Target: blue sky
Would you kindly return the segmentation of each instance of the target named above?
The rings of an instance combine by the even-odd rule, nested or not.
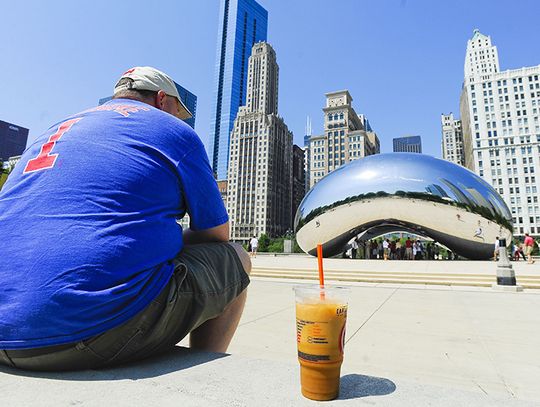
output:
[[[491,37],[498,48],[501,70],[540,65],[540,2],[535,0],[497,1],[369,0],[259,0],[269,13],[268,41],[274,46],[280,67],[279,112],[294,134],[295,143],[302,145],[306,116],[311,116],[314,134],[322,132],[325,93],[346,88],[352,94],[355,111],[366,114],[380,139],[382,152],[391,152],[393,136],[421,135],[425,153],[440,157],[440,113],[458,112],[466,44],[474,28]],[[198,96],[197,131],[205,143],[209,134],[214,78],[219,0],[108,1],[21,1],[0,3],[1,24],[0,29],[0,119],[30,128],[30,142],[51,125],[66,116],[97,104],[99,98],[109,95],[118,76],[128,68],[137,65],[152,65],[168,73],[178,82]]]

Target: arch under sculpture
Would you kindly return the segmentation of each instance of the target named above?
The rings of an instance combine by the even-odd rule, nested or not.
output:
[[[352,162],[339,168],[326,176],[309,191],[301,203],[296,214],[295,227],[297,242],[306,253],[316,256],[316,245],[321,242],[325,258],[341,253],[349,240],[358,235],[365,240],[390,232],[401,231],[431,238],[444,245],[457,254],[469,259],[488,259],[493,256],[494,243],[497,236],[511,242],[513,228],[511,213],[501,197],[493,188],[477,175],[465,168],[450,162],[422,154],[410,153],[388,153],[369,156]]]

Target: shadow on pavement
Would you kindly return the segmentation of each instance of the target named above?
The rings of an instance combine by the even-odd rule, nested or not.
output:
[[[342,400],[366,397],[371,396],[378,396],[387,395],[393,393],[396,389],[395,383],[388,379],[362,375],[356,374],[350,374],[342,377],[340,381],[340,394],[338,399]]]
[[[193,351],[188,348],[176,346],[173,350],[165,354],[158,356],[149,358],[142,361],[125,364],[115,367],[92,370],[88,370],[64,372],[51,372],[29,371],[21,370],[4,366],[0,366],[0,372],[20,376],[49,379],[51,380],[84,381],[100,381],[121,380],[130,379],[134,380],[161,376],[169,373],[183,370],[229,356],[229,354],[223,353],[216,353],[197,351]]]

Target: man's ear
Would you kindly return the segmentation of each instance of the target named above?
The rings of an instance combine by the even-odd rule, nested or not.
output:
[[[163,110],[166,94],[163,90],[159,90],[156,95],[155,101],[155,105],[158,109]]]

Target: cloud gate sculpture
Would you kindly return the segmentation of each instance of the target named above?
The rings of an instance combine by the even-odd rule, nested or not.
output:
[[[358,235],[364,241],[387,233],[400,231],[430,238],[442,244],[459,255],[469,259],[488,259],[493,256],[495,237],[506,238],[509,243],[512,237],[512,216],[507,206],[495,190],[478,176],[464,167],[426,155],[413,153],[388,153],[369,156],[352,162],[330,173],[313,187],[304,198],[298,209],[295,220],[296,241],[304,251],[315,256],[317,244],[322,244],[324,256],[328,257],[341,253],[347,242]]]

